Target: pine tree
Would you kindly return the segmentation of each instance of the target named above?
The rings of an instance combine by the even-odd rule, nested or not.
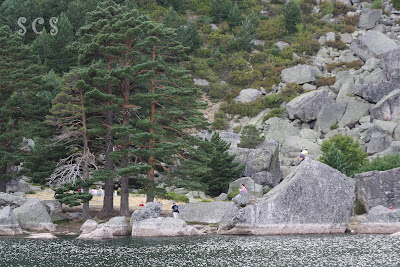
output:
[[[91,11],[95,10],[99,2],[99,0],[73,0],[75,1],[71,1],[68,5],[68,8],[66,14],[70,22],[73,26],[73,32],[76,33],[80,27],[84,26],[86,22],[86,14]]]
[[[229,13],[231,9],[231,4],[229,0],[212,0],[210,1],[211,13],[211,18],[212,16],[214,22],[217,23],[221,22],[227,19],[229,15]]]
[[[239,147],[248,148],[254,148],[262,142],[265,138],[265,137],[260,136],[260,132],[257,129],[255,125],[248,125],[244,127],[241,134],[241,140],[239,144],[238,145]]]
[[[231,27],[235,27],[240,25],[242,20],[243,20],[243,17],[240,10],[239,9],[237,4],[235,4],[230,11],[228,16],[228,20],[229,24]]]
[[[248,51],[250,51],[252,46],[252,45],[251,41],[254,39],[255,35],[255,27],[251,21],[252,20],[246,19],[247,20],[243,21],[242,22],[239,32],[238,40],[243,50]]]
[[[180,28],[182,25],[182,21],[179,16],[178,14],[173,7],[169,7],[168,11],[165,14],[162,21],[165,26],[176,29]]]
[[[194,21],[191,21],[184,29],[182,33],[182,44],[190,48],[190,51],[192,51],[200,47],[201,46],[201,42],[197,27]]]
[[[289,33],[293,33],[297,32],[296,24],[300,23],[301,20],[300,15],[300,8],[295,0],[290,0],[290,1],[285,7],[284,13],[284,17],[285,25]]]
[[[30,48],[23,44],[23,40],[17,33],[13,33],[7,25],[0,27],[0,135],[0,191],[5,192],[5,182],[17,173],[12,172],[13,168],[23,162],[27,151],[21,150],[21,144],[23,137],[28,138],[40,137],[43,131],[43,120],[48,110],[49,104],[46,100],[39,97],[43,71],[36,64],[37,58],[31,56]]]

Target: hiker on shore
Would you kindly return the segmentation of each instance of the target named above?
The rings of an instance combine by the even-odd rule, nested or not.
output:
[[[173,216],[176,220],[178,217],[179,212],[178,207],[175,203],[174,201],[173,203],[174,205],[172,207],[173,212]]]

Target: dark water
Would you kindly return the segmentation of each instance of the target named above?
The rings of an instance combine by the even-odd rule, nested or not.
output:
[[[39,240],[16,238],[0,238],[0,266],[180,266],[322,266],[400,266],[400,238],[383,235],[327,235],[277,236],[212,236],[167,238],[135,238],[127,237],[106,241],[86,241],[69,238],[63,238],[52,240]]]

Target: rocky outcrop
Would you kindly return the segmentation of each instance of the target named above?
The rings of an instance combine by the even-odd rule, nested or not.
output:
[[[321,76],[323,76],[321,72],[318,68],[314,66],[304,65],[297,65],[297,66],[289,68],[283,69],[281,74],[281,78],[284,83],[291,83],[302,84],[316,81],[316,77]]]
[[[185,221],[179,219],[175,219],[171,217],[160,217],[154,218],[134,222],[132,226],[132,237],[150,237],[173,236],[186,236],[201,235],[204,234],[192,226],[188,226]]]
[[[318,114],[316,124],[317,129],[324,134],[327,133],[332,130],[331,126],[333,126],[339,122],[343,116],[346,110],[347,106],[348,103],[344,101],[338,101],[331,104],[322,107]]]
[[[382,14],[382,10],[375,9],[371,10],[368,8],[363,10],[360,16],[358,24],[358,27],[362,29],[368,29],[366,30],[373,28],[378,21]]]
[[[9,206],[13,209],[19,207],[24,204],[27,200],[26,198],[18,196],[11,194],[4,193],[0,193],[0,208],[5,208],[3,207]]]
[[[217,197],[214,199],[217,201],[223,201],[227,200],[227,194],[226,193],[222,193]]]
[[[30,199],[19,207],[14,209],[13,211],[22,229],[24,229],[41,231],[45,230],[50,231],[55,231],[55,226],[52,221],[44,205],[37,199]]]
[[[377,57],[381,57],[386,53],[393,50],[397,49],[400,47],[394,41],[386,36],[386,35],[379,32],[370,30],[371,31],[368,31],[358,38],[359,42],[360,42],[361,46],[365,47],[370,55]]]
[[[0,236],[11,236],[18,235],[22,234],[22,230],[10,206],[7,206],[0,210]]]
[[[240,207],[244,207],[248,204],[250,203],[251,199],[251,195],[247,193],[239,193],[239,194],[235,196],[232,200],[236,205]]]
[[[134,212],[131,217],[130,222],[131,227],[132,225],[133,221],[134,222],[143,220],[151,218],[155,218],[159,217],[162,207],[162,203],[158,202],[148,202],[143,209],[134,211]]]
[[[248,89],[241,90],[239,96],[237,96],[234,100],[235,102],[248,103],[252,102],[256,100],[261,96],[261,92],[259,90],[250,88]]]
[[[294,119],[298,119],[304,122],[308,122],[312,121],[316,119],[322,107],[332,104],[334,101],[327,91],[323,90],[318,90],[316,91],[312,91],[301,95],[295,98],[288,103],[286,107],[289,117],[292,121]]]
[[[371,115],[376,119],[380,120],[389,121],[400,122],[400,89],[396,89],[389,94],[378,102],[370,111]]]
[[[123,216],[119,216],[117,217],[112,217],[109,221],[105,223],[99,224],[95,221],[90,219],[85,221],[85,222],[80,229],[82,233],[77,239],[94,239],[96,240],[113,238],[113,236],[124,236],[129,235],[129,227],[125,217]]]
[[[336,170],[320,162],[307,159],[277,186],[270,191],[266,196],[255,203],[239,210],[235,215],[229,218],[225,218],[221,223],[218,233],[223,234],[251,234],[256,235],[279,234],[320,233],[344,233],[353,211],[355,181]]]
[[[355,175],[356,185],[356,194],[357,198],[363,205],[366,211],[370,211],[373,207],[381,205],[387,207],[400,208],[400,168],[384,171],[374,171],[363,173],[357,174]]]
[[[276,141],[272,140],[264,140],[262,144],[260,144],[256,149],[247,148],[231,147],[228,151],[229,154],[235,154],[236,156],[235,161],[244,164],[245,168],[242,173],[242,176],[251,177],[257,173],[266,171],[270,172],[272,176],[279,181],[280,177],[279,152],[279,145]]]
[[[85,234],[81,234],[77,239],[96,240],[110,239],[114,238],[113,234],[112,229],[105,227],[100,227],[98,228],[97,228],[93,231],[89,233]]]
[[[107,228],[111,230],[113,236],[124,236],[129,235],[129,229],[128,224],[126,220],[125,216],[117,216],[119,217],[114,217],[109,220],[108,222],[101,224],[100,223],[97,227],[97,229],[102,228]]]
[[[184,204],[179,206],[179,218],[185,221],[192,222],[206,223],[210,224],[211,223],[217,223],[221,222],[222,218],[227,214],[233,213],[236,209],[234,204],[230,202],[224,202],[216,201],[214,202],[204,202]]]
[[[242,184],[244,184],[248,191],[249,195],[257,197],[262,197],[263,193],[263,186],[260,184],[255,183],[255,182],[252,178],[248,177],[243,177],[234,181],[229,184],[228,194],[232,192],[235,187],[240,189],[242,186]]]
[[[69,218],[66,215],[62,214],[63,212],[61,203],[57,200],[41,200],[42,204],[46,207],[47,211],[49,214],[53,222],[65,219]]]
[[[366,220],[360,225],[356,228],[355,232],[363,234],[392,234],[400,231],[400,209],[394,209],[392,210],[386,207],[380,205],[372,208],[368,213]]]

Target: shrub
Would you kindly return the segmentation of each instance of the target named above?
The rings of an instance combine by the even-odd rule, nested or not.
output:
[[[392,0],[393,7],[398,10],[400,10],[400,0]]]
[[[351,62],[343,62],[333,63],[329,64],[329,63],[326,64],[327,68],[328,71],[330,72],[336,69],[339,70],[344,70],[353,69],[357,70],[361,68],[363,66],[363,62],[361,61],[355,61]]]
[[[357,24],[358,21],[360,16],[359,14],[354,14],[356,15],[350,16],[346,15],[340,19],[343,24],[344,22],[344,24],[353,26]]]
[[[333,15],[335,16],[344,15],[351,11],[354,11],[354,9],[339,1],[334,1],[333,11]]]
[[[327,1],[321,2],[319,7],[320,7],[321,12],[326,15],[331,14],[333,14],[334,10],[334,4],[332,0],[331,1]]]
[[[352,25],[346,25],[342,28],[342,32],[345,33],[350,33],[350,34],[354,32],[355,30],[356,32],[356,27]]]
[[[299,53],[304,53],[308,55],[312,55],[316,54],[319,50],[320,49],[320,45],[318,41],[313,39],[313,34],[309,32],[302,32],[304,33],[300,33],[296,34],[294,42],[292,45],[296,52]]]
[[[355,173],[359,171],[362,167],[368,155],[364,152],[360,145],[358,141],[354,141],[352,137],[348,136],[339,135],[322,142],[321,149],[322,155],[319,160],[324,163],[340,171],[350,177],[353,177]]]
[[[400,153],[398,154],[387,155],[382,157],[377,157],[371,160],[366,162],[361,170],[361,172],[366,172],[375,170],[382,171],[388,170],[400,167]]]
[[[238,125],[240,126],[237,126],[232,129],[234,133],[238,134],[241,130],[242,128],[242,126]]]
[[[25,193],[27,194],[36,194],[36,191],[30,190]]]
[[[268,114],[264,116],[263,121],[263,123],[269,119],[273,117],[281,117],[282,115],[285,111],[285,109],[277,108],[275,108],[271,110]]]
[[[227,120],[225,112],[221,111],[219,111],[215,114],[214,121],[212,127],[213,129],[218,130],[224,130],[228,128],[229,124],[228,120]]]
[[[232,200],[235,196],[239,194],[239,187],[233,187],[232,192],[227,195],[228,200]]]
[[[300,85],[292,83],[288,83],[285,88],[282,89],[282,95],[288,99],[288,100],[293,98],[304,92],[304,89]]]
[[[347,47],[345,43],[343,41],[339,40],[334,40],[336,41],[326,41],[325,44],[326,46],[334,48],[341,50],[343,50],[347,49]]]
[[[330,127],[331,130],[335,130],[335,129],[339,128],[338,123],[334,123],[336,124],[332,124]]]
[[[364,207],[360,201],[359,200],[355,203],[354,208],[354,213],[357,215],[361,215],[366,213],[366,211]]]
[[[254,148],[262,142],[265,138],[266,137],[261,136],[255,125],[248,125],[244,127],[242,131],[240,143],[237,145],[238,147],[249,148]]]
[[[187,196],[178,194],[176,192],[170,191],[172,192],[168,192],[165,196],[166,199],[172,200],[178,202],[190,203],[189,202],[189,198]]]
[[[278,17],[266,20],[261,21],[259,25],[256,29],[256,31],[258,38],[268,41],[274,41],[278,38],[282,37],[286,32],[286,29],[283,16],[278,16]]]
[[[370,9],[381,9],[382,7],[382,0],[374,0],[374,2],[372,3],[370,7],[372,8]]]
[[[316,81],[316,86],[319,87],[324,86],[328,86],[333,85],[336,81],[336,76],[331,76],[333,77],[318,77]]]

